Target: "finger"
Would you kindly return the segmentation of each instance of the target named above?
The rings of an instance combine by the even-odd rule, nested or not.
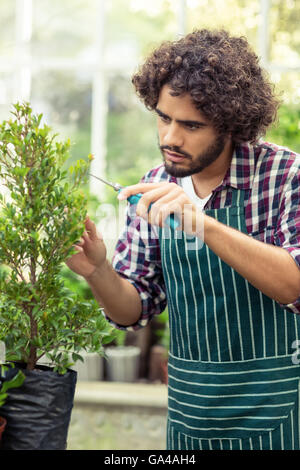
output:
[[[90,237],[88,232],[87,231],[84,231],[83,235],[82,233],[82,239],[86,242],[90,241]]]
[[[84,232],[83,236],[88,242],[90,238],[90,240],[93,241],[97,239],[96,232],[96,227],[94,222],[88,217],[85,222],[86,231]]]
[[[166,202],[165,204],[158,204],[160,205],[154,204],[151,208],[149,214],[149,218],[148,220],[150,224],[157,225],[163,227],[168,225],[169,223],[167,219],[172,214],[176,214],[176,219],[177,217],[178,222],[181,222],[182,214],[183,210],[182,205],[179,199],[175,201]]]
[[[186,205],[191,205],[192,203],[187,196],[183,190],[176,184],[171,191],[161,197],[155,202],[152,204],[151,209],[147,215],[148,222],[155,225],[164,226],[166,225],[166,219],[172,214],[176,214],[177,221],[181,221]]]
[[[77,253],[73,254],[75,253],[69,255],[67,259],[69,259],[78,254],[83,252],[84,251],[82,247],[78,245],[74,244],[73,246],[72,244],[72,248],[76,248],[75,249]]]
[[[128,198],[129,196],[140,193],[145,193],[154,189],[166,183],[140,183],[135,185],[127,186],[121,190],[118,196],[119,201],[120,200],[124,200]]]
[[[81,246],[84,244],[85,240],[82,238],[81,238],[74,244],[78,246],[78,245]]]
[[[96,226],[94,222],[88,217],[85,222],[86,231],[84,232],[83,237],[86,241],[92,241],[103,240],[102,234],[98,231]]]
[[[175,200],[181,194],[182,190],[178,185],[172,186],[168,184],[167,185],[163,185],[144,194],[143,195],[137,205],[136,211],[137,215],[142,216],[140,217],[146,218],[149,210],[150,204],[153,204],[151,208],[155,208],[155,210],[159,210],[160,206],[166,204]]]

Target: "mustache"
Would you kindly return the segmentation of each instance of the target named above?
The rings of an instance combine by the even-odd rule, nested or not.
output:
[[[160,149],[161,151],[166,150],[170,150],[168,151],[173,152],[188,158],[191,158],[191,155],[181,150],[179,147],[175,146],[171,147],[166,145],[164,146],[160,146]]]

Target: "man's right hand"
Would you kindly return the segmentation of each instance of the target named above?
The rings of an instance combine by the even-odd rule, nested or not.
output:
[[[74,246],[78,252],[67,259],[66,264],[71,270],[87,279],[99,268],[103,265],[106,259],[106,248],[101,235],[97,231],[95,223],[93,222],[87,217],[85,221],[85,225],[86,229],[80,241]]]

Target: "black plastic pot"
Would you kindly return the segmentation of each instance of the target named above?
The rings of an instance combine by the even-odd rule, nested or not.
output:
[[[6,419],[7,423],[2,439],[1,450],[65,450],[67,446],[67,435],[73,406],[77,375],[75,371],[69,370],[63,375],[56,373],[49,367],[39,365],[34,371],[27,371],[22,363],[15,366],[23,371],[26,377],[22,386],[9,391],[8,397],[4,405],[1,409],[1,416]]]

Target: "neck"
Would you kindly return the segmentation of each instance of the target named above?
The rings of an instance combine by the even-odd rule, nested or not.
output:
[[[233,152],[233,143],[228,141],[225,146],[223,151],[216,161],[202,171],[193,175],[192,174],[192,179],[194,187],[196,193],[200,198],[204,198],[210,194],[214,188],[216,188],[223,180],[231,163]]]

